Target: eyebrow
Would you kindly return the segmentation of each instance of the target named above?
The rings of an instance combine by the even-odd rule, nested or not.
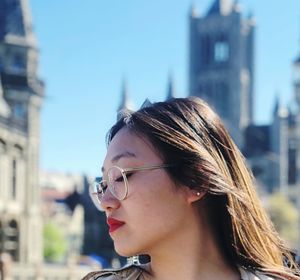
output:
[[[111,162],[114,163],[115,163],[121,159],[121,158],[125,158],[136,157],[136,153],[135,155],[134,153],[129,151],[126,151],[120,154],[118,154],[112,158]],[[104,173],[105,169],[103,166],[101,169],[102,173],[103,171]]]

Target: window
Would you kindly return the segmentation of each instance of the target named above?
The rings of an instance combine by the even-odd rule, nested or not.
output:
[[[25,70],[26,66],[25,59],[21,54],[16,54],[13,58],[11,68],[12,71],[16,73],[23,73],[26,69]]]
[[[1,138],[0,140],[0,155],[5,153],[6,151],[6,144]]]
[[[16,199],[17,189],[17,164],[16,159],[13,159],[12,164],[12,199]]]
[[[16,103],[13,108],[13,113],[15,118],[18,119],[23,119],[25,116],[25,108],[24,104],[20,103]]]
[[[3,245],[4,241],[4,235],[2,223],[0,220],[0,252],[3,252],[4,248],[4,243]]]
[[[229,47],[228,42],[224,41],[217,41],[214,46],[214,61],[217,62],[224,62],[228,61],[229,57]]]
[[[5,251],[7,251],[12,257],[14,261],[18,261],[19,259],[19,231],[17,222],[15,220],[11,220],[6,226],[5,231],[5,237],[4,243]]]

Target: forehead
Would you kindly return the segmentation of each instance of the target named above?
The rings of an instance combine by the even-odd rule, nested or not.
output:
[[[104,167],[108,166],[112,164],[116,163],[122,159],[131,159],[147,163],[158,163],[159,156],[157,152],[149,140],[144,137],[130,131],[129,129],[125,127],[120,130],[114,137],[110,143],[108,147],[107,153],[104,162]]]

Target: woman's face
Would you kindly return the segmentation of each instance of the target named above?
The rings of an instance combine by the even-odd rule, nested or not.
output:
[[[164,168],[161,169],[138,171],[127,176],[129,188],[128,194],[125,200],[119,201],[107,190],[102,200],[102,207],[104,208],[110,228],[110,234],[113,240],[116,251],[121,255],[126,256],[130,256],[138,254],[150,254],[156,250],[166,248],[165,245],[175,240],[178,235],[187,224],[188,217],[190,209],[190,203],[188,203],[185,188],[180,188],[176,187]],[[115,165],[123,168],[127,168],[147,166],[163,164],[162,160],[158,155],[153,146],[147,140],[132,133],[126,128],[122,128],[115,136],[109,145],[106,157],[103,166],[103,176],[106,177],[106,172],[110,167]]]

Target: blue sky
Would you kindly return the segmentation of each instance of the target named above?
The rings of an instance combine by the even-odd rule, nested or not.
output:
[[[105,152],[105,134],[116,118],[116,110],[119,104],[122,78],[127,77],[130,98],[138,108],[147,96],[151,101],[159,101],[165,99],[169,72],[173,73],[178,97],[187,95],[188,81],[187,77],[188,37],[188,13],[192,0],[173,1],[169,0],[160,1],[116,0],[53,0],[49,1],[31,0],[32,17],[40,51],[40,75],[46,84],[46,96],[42,110],[41,123],[41,169],[67,172],[84,173],[94,176],[98,174]],[[240,0],[244,16],[252,12],[256,19],[256,52],[255,119],[257,123],[269,122],[275,94],[279,95],[284,104],[288,104],[293,97],[291,61],[300,53],[300,0],[278,1]],[[205,13],[212,1],[206,0],[193,1],[201,15]]]

